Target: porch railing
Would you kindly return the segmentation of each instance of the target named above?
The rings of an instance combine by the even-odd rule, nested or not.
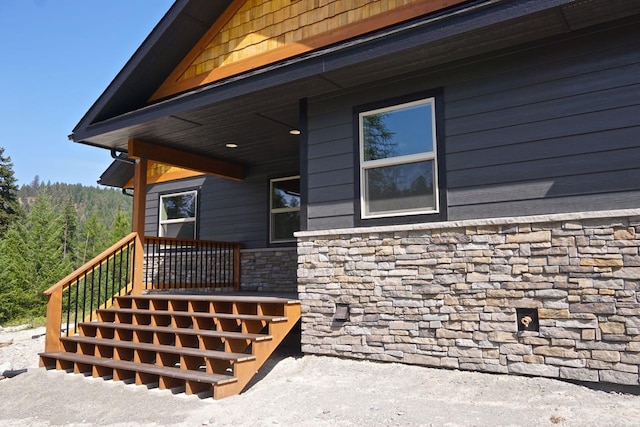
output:
[[[240,290],[240,244],[236,243],[151,237],[145,237],[143,242],[134,231],[44,292],[48,299],[45,352],[62,350],[61,335],[75,335],[77,323],[95,320],[95,310],[111,307],[116,296],[132,293],[139,294],[144,289],[164,289],[195,288]]]
[[[112,305],[115,296],[129,293],[132,289],[136,275],[135,266],[136,250],[141,251],[138,241],[137,233],[131,233],[44,292],[48,296],[47,311],[47,325],[45,351],[56,351],[61,350],[60,338],[63,333],[68,336],[75,334],[77,322],[93,320],[97,309],[106,308]]]
[[[239,290],[240,278],[240,244],[236,243],[159,237],[145,237],[144,245],[145,259],[143,279],[146,289],[220,289]]]

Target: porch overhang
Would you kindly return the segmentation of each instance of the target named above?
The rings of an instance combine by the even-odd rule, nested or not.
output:
[[[527,0],[523,1],[483,0],[467,2],[459,6],[359,37],[354,39],[188,91],[125,113],[91,122],[83,121],[70,137],[72,141],[127,152],[130,139],[144,141],[157,147],[165,147],[213,157],[221,161],[237,163],[249,167],[268,156],[279,157],[298,156],[298,137],[289,136],[289,130],[302,127],[299,109],[300,99],[326,96],[387,78],[403,78],[418,74],[427,76],[435,70],[472,62],[477,55],[515,46],[526,50],[529,43],[597,24],[602,21],[625,17],[640,12],[640,5],[630,6],[628,2],[599,0],[584,1],[558,0]],[[227,143],[237,144],[239,148],[229,149]]]

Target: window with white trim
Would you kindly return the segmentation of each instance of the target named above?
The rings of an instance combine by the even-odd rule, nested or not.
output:
[[[293,233],[300,230],[300,177],[298,176],[270,179],[270,243],[276,243],[293,242],[295,240]]]
[[[197,201],[197,190],[164,195],[160,195],[159,234],[160,237],[170,237],[192,239],[196,239]]]
[[[437,152],[435,105],[434,97],[359,113],[360,183],[361,218],[377,218],[407,215],[430,214],[438,213]]]

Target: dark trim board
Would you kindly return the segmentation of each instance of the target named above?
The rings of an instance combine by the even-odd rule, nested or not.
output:
[[[418,92],[407,95],[398,96],[353,107],[352,117],[353,131],[352,135],[353,143],[353,173],[354,183],[353,187],[354,193],[354,223],[356,227],[389,225],[401,223],[414,223],[443,221],[447,220],[446,169],[443,92],[441,88]],[[435,103],[437,156],[436,160],[438,187],[438,202],[439,208],[438,213],[423,215],[407,215],[384,218],[376,218],[366,219],[361,217],[361,190],[360,167],[359,114],[363,112],[416,101],[434,97]]]

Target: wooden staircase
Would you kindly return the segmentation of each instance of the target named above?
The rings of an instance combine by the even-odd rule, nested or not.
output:
[[[258,370],[283,340],[300,318],[300,301],[293,299],[271,297],[232,295],[159,294],[118,296],[111,308],[97,310],[97,320],[78,324],[75,335],[61,338],[63,350],[40,353],[42,366],[116,380],[165,389],[183,390],[188,394],[209,394],[218,399],[240,393]]]

